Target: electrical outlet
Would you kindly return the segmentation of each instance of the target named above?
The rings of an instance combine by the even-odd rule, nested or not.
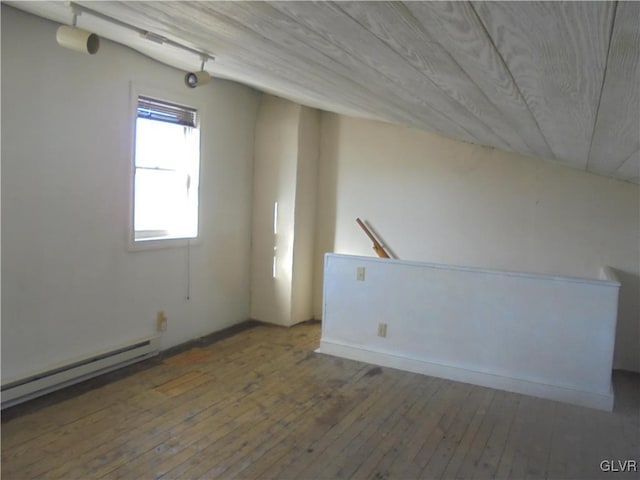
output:
[[[166,331],[167,329],[167,319],[166,315],[164,311],[159,311],[157,314],[157,331],[162,332]]]
[[[357,267],[356,278],[359,281],[364,281],[365,279],[365,267]]]
[[[387,335],[387,324],[385,323],[379,323],[378,326],[378,336],[381,337],[386,337]]]

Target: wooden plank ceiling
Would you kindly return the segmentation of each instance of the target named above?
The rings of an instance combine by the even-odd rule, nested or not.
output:
[[[83,7],[216,56],[204,66],[213,75],[229,79],[308,105],[329,111],[405,125],[473,143],[513,151],[582,170],[629,181],[640,183],[640,3],[630,2],[272,2],[169,2],[79,2]],[[200,60],[168,45],[155,45],[135,33],[83,13],[77,24],[178,68],[198,70]],[[63,2],[7,2],[18,8],[64,23],[70,23],[70,10]]]

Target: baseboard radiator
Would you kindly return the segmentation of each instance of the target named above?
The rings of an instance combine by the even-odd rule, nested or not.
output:
[[[3,409],[85,380],[146,359],[158,354],[160,346],[159,335],[136,340],[130,344],[124,345],[102,352],[76,359],[65,364],[16,379],[12,379],[3,383],[1,387],[1,408]]]

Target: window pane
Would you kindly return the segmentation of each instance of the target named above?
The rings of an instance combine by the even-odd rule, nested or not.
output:
[[[176,170],[181,168],[185,168],[186,156],[189,152],[185,150],[191,128],[173,124],[151,120],[138,118],[136,122],[136,137],[135,166],[140,167],[159,168]]]
[[[166,232],[158,235],[170,236],[193,237],[197,235],[197,198],[194,206],[194,195],[189,195],[187,188],[187,175],[177,172],[158,170],[137,169],[135,181],[135,209],[134,222],[136,231]]]

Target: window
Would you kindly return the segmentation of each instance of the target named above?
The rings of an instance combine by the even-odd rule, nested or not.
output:
[[[134,242],[167,239],[195,238],[198,234],[198,202],[200,139],[195,109],[140,96],[138,98],[135,137],[135,171],[133,213]]]

